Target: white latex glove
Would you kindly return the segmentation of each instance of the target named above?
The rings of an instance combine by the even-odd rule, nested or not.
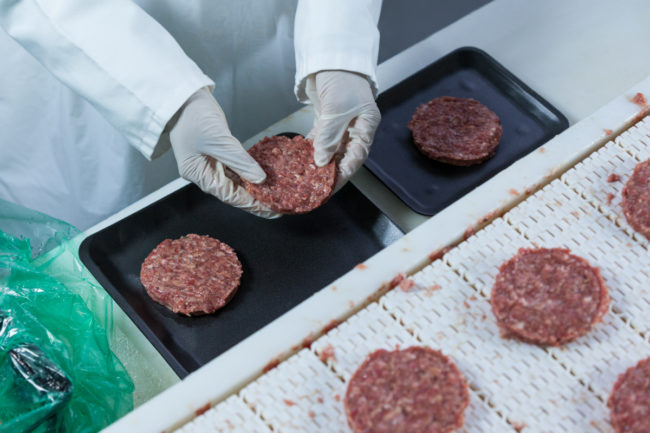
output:
[[[368,156],[375,132],[381,119],[369,82],[363,75],[347,71],[333,70],[331,71],[321,71],[308,77],[305,90],[315,109],[315,119],[313,128],[306,138],[314,139],[314,161],[319,166],[324,166],[337,154],[343,154],[338,164],[338,178],[335,190],[339,190],[361,166]]]
[[[262,183],[266,178],[266,174],[259,165],[244,149],[240,143],[230,132],[225,115],[208,88],[202,88],[191,96],[182,108],[178,117],[170,132],[170,140],[181,177],[196,184],[201,190],[216,197],[225,203],[265,218],[275,218],[280,216],[252,197],[235,176],[227,174],[226,166],[242,178],[254,183]]]

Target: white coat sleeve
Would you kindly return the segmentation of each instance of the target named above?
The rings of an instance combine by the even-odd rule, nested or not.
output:
[[[308,102],[305,91],[306,77],[321,70],[345,70],[363,74],[368,78],[374,95],[377,95],[376,69],[379,44],[379,33],[377,25],[383,0],[299,0],[295,20],[294,42],[296,61],[295,92],[299,102]]]
[[[63,83],[86,99],[146,157],[150,159],[165,151],[169,144],[168,139],[161,141],[161,135],[167,123],[187,99],[201,87],[214,84],[183,51],[170,34],[152,18],[130,0],[0,0],[0,26]]]

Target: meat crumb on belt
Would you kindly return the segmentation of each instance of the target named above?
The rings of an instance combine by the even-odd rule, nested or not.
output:
[[[614,173],[612,173],[608,176],[607,181],[607,182],[611,183],[620,181],[620,176]]]
[[[263,373],[266,373],[271,370],[275,368],[279,365],[280,361],[278,360],[280,359],[274,358],[262,369]]]
[[[334,319],[333,319],[326,325],[325,326],[322,331],[323,334],[327,334],[329,332],[333,329],[340,325],[342,322],[338,320]]]
[[[429,254],[429,260],[432,262],[439,259],[443,258],[445,254],[446,254],[454,247],[450,246],[449,246],[442,248],[435,251]]]
[[[466,240],[475,234],[476,234],[476,227],[474,226],[469,226],[465,231],[463,235],[463,240]]]
[[[520,422],[513,422],[512,425],[515,430],[519,433],[520,433],[528,426],[524,423]]]
[[[210,405],[211,404],[207,403],[206,404],[202,406],[195,410],[195,415],[198,416],[202,415],[210,409]]]
[[[331,359],[335,359],[335,354],[333,346],[329,343],[322,351],[319,356],[319,357],[322,362],[326,362]]]
[[[634,95],[634,96],[631,100],[633,101],[632,102],[640,106],[644,107],[648,104],[646,99],[643,93],[639,92]]]
[[[401,281],[399,285],[400,289],[405,292],[408,292],[415,284],[413,280],[409,279],[404,279],[406,280]]]
[[[389,288],[392,289],[399,285],[405,278],[405,275],[402,273],[398,273],[391,281],[389,284]]]

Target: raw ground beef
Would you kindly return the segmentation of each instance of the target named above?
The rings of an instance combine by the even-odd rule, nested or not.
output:
[[[453,165],[466,166],[482,163],[494,155],[502,135],[502,127],[498,116],[488,108],[474,99],[458,98],[446,96],[437,98],[419,106],[416,110],[408,126],[412,133],[414,143],[420,152],[432,159]]]
[[[501,266],[492,290],[491,304],[498,323],[506,336],[513,336],[533,344],[556,346],[569,342],[587,333],[592,326],[601,320],[610,305],[608,291],[598,268],[592,267],[585,259],[571,254],[569,250],[557,248],[550,249],[539,248],[537,249],[520,249],[519,253]]]
[[[624,374],[620,375],[612,390],[608,403],[610,410],[610,419],[616,433],[646,433],[650,432],[650,358],[641,361],[635,366],[627,370]]]
[[[150,297],[155,301],[165,306],[174,312],[186,315],[210,314],[223,307],[234,295],[240,283],[243,268],[233,249],[225,243],[211,237],[189,234],[176,240],[167,239],[160,243],[146,258],[141,266],[140,279]]]
[[[252,196],[271,209],[276,212],[287,214],[300,214],[314,210],[326,202],[332,194],[336,181],[336,164],[334,160],[323,167],[317,167],[313,159],[313,142],[298,135],[292,139],[282,136],[274,136],[265,138],[250,148],[249,152],[267,174],[267,178],[262,184],[254,184],[244,180],[244,184],[247,190]]]
[[[637,164],[633,173],[622,192],[622,205],[624,214],[628,222],[632,228],[650,240],[650,159],[638,164]]]
[[[456,365],[440,352],[426,347],[411,347],[406,349],[393,351],[379,350],[369,355],[349,381],[344,403],[349,424],[355,433],[449,433],[461,427],[464,422],[463,413],[469,402],[469,393],[463,377]]]

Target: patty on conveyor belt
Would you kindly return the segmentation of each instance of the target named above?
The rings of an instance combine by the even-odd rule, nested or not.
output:
[[[492,290],[491,304],[498,323],[506,336],[513,336],[533,344],[556,346],[569,342],[587,333],[592,326],[601,320],[610,305],[608,291],[598,268],[592,267],[585,259],[571,254],[569,250],[558,248],[548,248],[529,249],[521,248],[519,253],[501,266]]]
[[[267,175],[267,179],[262,184],[254,184],[244,180],[244,184],[248,192],[255,198],[275,212],[287,214],[300,214],[314,210],[326,202],[332,194],[336,181],[336,163],[334,159],[328,164],[323,167],[317,167],[313,158],[314,149],[312,142],[298,135],[292,139],[282,136],[265,137],[249,149],[249,153],[260,165]]]
[[[481,163],[490,158],[494,155],[502,135],[502,127],[498,116],[488,108],[476,100],[468,98],[445,97],[436,98],[419,106],[416,110],[408,126],[412,133],[414,143],[420,152],[432,159],[445,163],[461,166],[467,166]]]
[[[233,249],[225,243],[211,237],[190,234],[175,240],[167,239],[160,243],[146,258],[141,266],[140,279],[150,297],[155,301],[165,306],[174,312],[186,315],[210,314],[223,307],[234,295],[239,285],[242,272],[242,266]]]
[[[624,373],[620,375],[612,390],[608,403],[610,410],[610,419],[616,433],[646,433],[650,432],[650,357],[641,361],[635,366],[630,368]]]
[[[403,350],[388,351],[378,350],[368,356],[349,381],[344,403],[349,424],[355,433],[449,433],[463,426],[464,420],[463,414],[469,403],[469,393],[463,377],[456,365],[440,352],[426,347],[410,347]]]
[[[622,205],[624,214],[628,222],[632,228],[650,240],[650,159],[636,165],[635,169],[622,192]]]

